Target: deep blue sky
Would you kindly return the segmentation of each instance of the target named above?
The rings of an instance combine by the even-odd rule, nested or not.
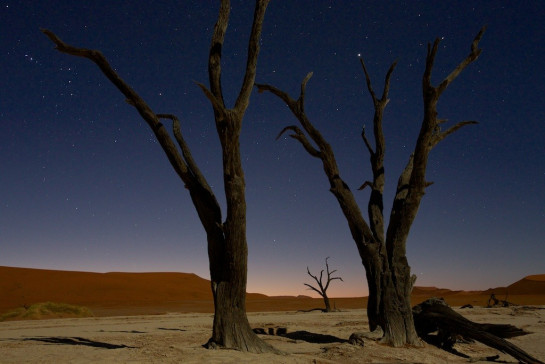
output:
[[[353,190],[371,177],[367,152],[360,137],[361,124],[371,125],[373,110],[357,55],[364,56],[377,92],[381,91],[385,72],[394,60],[400,60],[391,81],[390,101],[384,119],[386,138],[387,211],[391,205],[392,191],[416,139],[422,115],[421,83],[427,43],[442,37],[433,75],[437,83],[468,53],[471,42],[482,25],[489,25],[481,43],[483,54],[446,91],[439,104],[440,116],[451,121],[478,120],[480,124],[464,128],[441,143],[432,151],[427,178],[436,183],[428,188],[407,244],[409,264],[418,276],[417,285],[431,285],[455,289],[480,289],[509,284],[529,274],[545,273],[545,47],[545,3],[538,1],[301,1],[271,0],[265,21],[256,81],[274,84],[296,96],[302,79],[311,70],[315,74],[307,86],[307,114],[334,147],[342,176]],[[193,81],[207,83],[207,53],[219,1],[22,1],[0,0],[0,128],[0,265],[84,271],[183,271],[209,278],[204,232],[188,196],[147,126],[91,61],[58,53],[38,28],[49,28],[69,44],[101,50],[120,74],[158,113],[176,113],[182,121],[182,130],[201,168],[223,204],[220,151],[210,105]],[[368,293],[363,268],[345,221],[328,185],[319,161],[306,154],[299,144],[288,138],[274,141],[279,129],[296,122],[285,106],[270,94],[253,94],[240,138],[247,181],[249,262],[248,291],[270,294],[310,294],[302,284],[310,281],[305,266],[318,273],[326,256],[345,282],[335,281],[329,292],[331,296],[360,296]],[[253,7],[252,1],[235,1],[224,48],[222,80],[226,99],[231,105],[238,91],[245,65],[245,51]],[[355,192],[365,212],[369,190]]]

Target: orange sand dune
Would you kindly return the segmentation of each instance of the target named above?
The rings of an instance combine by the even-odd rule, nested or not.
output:
[[[545,274],[540,274],[538,275],[532,275],[525,277],[525,279],[533,281],[545,281]]]
[[[8,267],[0,267],[0,313],[22,306],[45,301],[59,302],[87,306],[98,316],[162,313],[169,312],[213,312],[213,304],[209,281],[194,274],[184,273],[101,273],[62,271]],[[444,297],[449,304],[456,306],[471,304],[478,306],[485,305],[492,291],[500,298],[507,290],[509,294],[508,301],[520,304],[545,304],[545,275],[527,277],[507,287],[478,292],[454,291],[432,287],[414,287],[412,298],[414,305],[432,296]],[[262,294],[251,293],[247,295],[247,311],[290,311],[323,307],[322,299],[305,296],[292,297],[288,296],[270,297]],[[358,298],[332,298],[332,305],[338,308],[364,308],[367,301],[366,297]]]
[[[488,289],[485,293],[494,293],[498,295],[536,295],[534,294],[545,295],[545,274],[540,275],[534,275],[528,276],[506,287],[500,287],[492,289]]]
[[[193,274],[185,273],[97,273],[6,267],[0,267],[0,312],[8,309],[45,301],[60,302],[87,306],[95,310],[117,311],[121,307],[132,307],[135,313],[154,313],[149,308],[156,307],[159,312],[164,312],[169,307],[181,306],[180,311],[184,311],[184,307],[190,301],[192,309],[197,312],[213,312],[212,296],[210,288],[210,281]],[[259,294],[249,294],[248,298],[258,299],[266,296]]]

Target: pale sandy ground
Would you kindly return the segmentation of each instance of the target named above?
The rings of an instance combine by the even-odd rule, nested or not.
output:
[[[343,342],[315,343],[315,338],[306,340],[266,335],[260,336],[267,342],[286,353],[285,355],[244,353],[232,350],[207,350],[202,347],[211,334],[212,314],[171,313],[166,315],[144,316],[132,316],[0,322],[0,363],[231,363],[444,363],[467,362],[467,360],[428,345],[421,348],[390,348],[368,339],[363,348]],[[281,312],[249,313],[249,319],[252,327],[286,327],[289,332],[305,331],[315,334],[332,335],[344,342],[353,331],[367,331],[367,321],[364,310],[348,310],[326,314],[319,312]],[[545,308],[540,305],[540,309],[506,308],[485,309],[481,308],[457,310],[475,322],[510,323],[533,333],[510,340],[538,359],[545,361]],[[477,343],[473,344],[457,344],[456,349],[472,357],[481,357],[495,355],[497,351]],[[499,361],[515,364],[515,359],[502,354]]]

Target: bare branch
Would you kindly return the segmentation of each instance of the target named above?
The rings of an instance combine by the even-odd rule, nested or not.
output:
[[[446,131],[437,133],[434,138],[432,142],[434,146],[449,135],[453,133],[463,127],[467,125],[474,125],[479,123],[476,121],[464,121],[456,124],[452,126],[448,129]]]
[[[254,84],[256,73],[257,60],[260,48],[260,42],[261,34],[265,13],[269,0],[258,0],[256,4],[253,23],[248,46],[248,54],[245,74],[242,86],[235,104],[235,108],[239,114],[244,113],[244,112],[248,106],[251,92]]]
[[[368,90],[372,98],[374,104],[378,103],[377,102],[377,99],[371,83],[370,76],[365,65],[364,61],[362,57],[360,57],[360,62],[361,64],[366,78],[366,82]]]
[[[306,86],[308,82],[313,75],[313,72],[308,72],[306,76],[302,82],[301,87],[301,91],[300,98],[304,98],[305,90],[306,90]]]
[[[173,132],[182,153],[182,155],[189,169],[193,176],[196,180],[203,188],[207,190],[212,194],[213,193],[204,176],[200,170],[197,164],[193,158],[190,149],[182,135],[181,128],[179,120],[175,115],[171,114],[157,114],[158,118],[168,119],[172,120],[173,124]]]
[[[440,44],[440,39],[436,38],[433,44],[428,43],[427,52],[426,62],[426,66],[423,77],[423,83],[424,87],[429,86],[427,87],[431,87],[431,74],[435,58],[438,48],[439,42]]]
[[[319,282],[318,280],[320,287],[322,287],[322,283],[323,273],[325,271],[321,270],[320,275]]]
[[[218,99],[204,84],[197,82],[196,83],[201,89],[205,95],[209,100],[212,104],[214,110],[217,116],[218,121],[220,121],[225,120],[226,112],[225,105],[224,107],[222,96]]]
[[[387,72],[385,79],[385,85],[383,90],[383,94],[381,98],[381,100],[386,104],[390,101],[387,99],[389,91],[391,75],[392,75],[395,68],[398,62],[397,59],[396,61],[392,63],[388,71]]]
[[[397,64],[396,60],[389,68],[386,75],[385,80],[385,84],[382,95],[381,99],[377,99],[376,95],[373,89],[369,74],[365,65],[363,58],[360,57],[360,62],[362,66],[363,70],[365,74],[367,87],[370,94],[374,104],[376,108],[379,102],[384,103],[384,108],[389,101],[387,98],[389,92],[390,82],[391,76]]]
[[[306,283],[304,283],[304,285],[310,288],[310,289],[315,291],[322,296],[323,296],[323,293],[322,292],[311,285]]]
[[[369,181],[365,181],[358,189],[358,190],[362,190],[366,188],[367,187],[372,187],[373,183]]]
[[[306,86],[313,74],[313,72],[309,72],[302,82],[301,84],[301,88],[300,95],[298,99],[298,106],[302,113],[304,113],[304,99],[306,90]]]
[[[293,125],[292,126],[288,126],[283,129],[282,130],[278,135],[276,138],[278,140],[282,134],[288,130],[292,130],[295,134],[290,134],[290,138],[291,137],[299,141],[303,146],[308,153],[313,156],[317,158],[321,158],[321,152],[315,149],[312,145],[308,140],[302,131],[297,126]]]
[[[286,103],[290,109],[294,108],[297,103],[297,101],[292,98],[286,93],[275,87],[271,85],[265,84],[260,84],[256,83],[255,85],[258,89],[258,92],[261,93],[268,91],[272,93],[278,97]]]
[[[258,89],[258,92],[261,93],[268,91],[272,93],[281,99],[287,104],[290,109],[297,109],[297,106],[302,106],[305,96],[306,86],[313,74],[313,72],[309,72],[304,79],[301,84],[301,89],[300,94],[298,100],[295,100],[291,97],[285,92],[271,85],[267,84],[263,84],[255,83],[255,85]]]
[[[406,256],[406,240],[411,226],[416,216],[421,200],[431,183],[427,181],[425,176],[430,152],[442,139],[464,126],[476,123],[472,121],[459,122],[442,133],[440,127],[446,120],[437,118],[437,104],[442,93],[453,80],[471,63],[477,59],[481,51],[477,46],[484,32],[484,27],[475,38],[471,47],[471,53],[435,88],[431,83],[431,75],[440,40],[436,38],[432,47],[429,43],[426,61],[426,67],[422,80],[422,90],[424,105],[424,113],[419,135],[413,152],[406,167],[399,178],[397,190],[390,216],[386,240],[386,248],[389,256],[396,257]]]
[[[312,277],[317,283],[319,287],[319,290],[315,288],[309,284],[304,284],[310,287],[319,293],[323,296],[325,293],[323,289],[322,280],[323,269],[322,271],[321,269],[320,277],[318,280],[317,276],[311,274],[308,265],[307,267],[307,271],[308,275]]]
[[[289,126],[287,126],[282,129],[279,133],[275,139],[276,140],[280,139],[280,138],[287,130],[291,130],[297,133],[302,133],[302,132],[297,126],[293,125]]]
[[[440,84],[437,89],[440,95],[448,86],[466,67],[477,59],[482,51],[483,50],[477,47],[486,29],[486,26],[483,26],[472,42],[470,54],[444,79]]]
[[[328,261],[329,257],[327,257],[325,261],[326,263],[327,277],[327,281],[326,285],[324,289],[324,293],[328,288],[332,280],[339,280],[343,281],[344,280],[340,277],[331,277],[337,270],[330,271],[329,268]],[[320,276],[320,284],[322,280],[321,281],[322,276]]]
[[[210,92],[214,95],[217,100],[216,102],[220,104],[221,108],[214,107],[215,110],[225,109],[221,84],[221,63],[222,49],[225,35],[229,20],[230,12],[230,0],[222,0],[221,2],[217,20],[213,32],[209,54],[208,69],[209,76]],[[207,94],[208,98],[213,102]]]
[[[87,58],[97,65],[105,76],[117,87],[126,98],[128,103],[136,108],[139,113],[156,135],[156,137],[173,167],[182,180],[187,184],[191,183],[187,167],[170,136],[157,116],[144,100],[122,79],[110,65],[104,56],[100,51],[75,47],[68,44],[63,41],[51,31],[47,29],[40,29],[56,46],[55,48],[60,52],[71,55]]]
[[[370,155],[374,155],[375,153],[366,135],[365,130],[365,124],[362,128],[361,136],[370,154]]]
[[[81,57],[90,58],[90,52],[96,52],[100,53],[100,52],[82,48],[78,48],[70,45],[61,40],[58,36],[51,31],[47,29],[41,28],[40,30],[56,45],[55,49],[56,49],[60,52],[72,55]]]
[[[322,160],[324,171],[331,185],[330,190],[335,196],[345,215],[349,221],[349,226],[355,241],[361,242],[361,249],[366,249],[365,244],[373,243],[373,237],[372,233],[364,219],[352,193],[345,182],[341,179],[337,164],[331,147],[316,128],[312,124],[305,113],[303,104],[306,84],[313,74],[309,72],[301,84],[301,94],[297,102],[285,92],[273,86],[266,84],[255,84],[259,92],[269,91],[285,102],[298,120],[303,128],[318,147],[317,149],[309,148],[310,143],[306,138],[298,137],[300,142],[307,142],[305,150],[313,156],[318,157]],[[284,130],[295,130],[292,128],[288,128]]]
[[[370,154],[370,161],[373,174],[373,182],[365,183],[358,189],[361,190],[369,185],[372,189],[368,204],[368,212],[371,231],[375,239],[380,242],[384,241],[383,194],[385,182],[384,169],[384,157],[386,144],[383,129],[382,122],[384,111],[389,101],[388,96],[391,77],[398,61],[393,62],[386,73],[384,86],[382,96],[378,99],[373,89],[369,74],[362,57],[360,62],[364,71],[368,90],[372,98],[374,110],[373,123],[373,130],[375,145],[374,150],[365,133],[365,125],[362,129],[361,135]]]
[[[46,29],[41,29],[42,32],[52,40],[59,52],[71,55],[87,58],[96,64],[107,78],[121,91],[126,98],[128,103],[136,108],[142,116],[154,130],[160,127],[159,123],[155,115],[149,106],[145,102],[116,72],[110,65],[104,56],[100,51],[96,50],[74,47],[64,42],[50,30]]]
[[[331,153],[331,148],[320,133],[311,123],[308,119],[304,111],[304,101],[306,86],[313,74],[312,72],[309,72],[301,83],[301,92],[299,97],[296,101],[285,92],[273,86],[266,84],[255,84],[259,92],[269,91],[284,101],[288,106],[292,112],[297,118],[306,132],[307,132],[311,139],[317,144],[322,155]]]

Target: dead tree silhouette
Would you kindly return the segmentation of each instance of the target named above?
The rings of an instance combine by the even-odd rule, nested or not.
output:
[[[198,84],[210,102],[214,112],[215,124],[222,148],[224,186],[228,216],[223,221],[219,204],[210,186],[198,167],[182,134],[179,120],[175,115],[164,113],[156,113],[137,92],[132,89],[115,71],[102,53],[96,50],[74,47],[64,42],[50,30],[42,29],[60,52],[89,59],[97,65],[105,76],[114,84],[150,127],[172,166],[188,190],[193,203],[207,236],[212,290],[215,308],[212,336],[206,346],[212,348],[217,346],[258,353],[277,351],[264,342],[251,330],[246,314],[247,253],[246,224],[245,181],[241,162],[239,138],[243,118],[248,105],[255,78],[264,16],[269,0],[256,0],[253,22],[249,39],[246,67],[242,85],[233,107],[229,108],[225,105],[223,92],[221,86],[221,61],[223,44],[231,10],[230,0],[221,0],[218,17],[213,30],[208,60],[209,88],[202,84]],[[174,142],[161,120],[172,121]]]
[[[364,126],[360,135],[369,153],[373,179],[362,184],[360,190],[369,187],[371,191],[367,206],[368,223],[362,213],[350,188],[342,178],[331,146],[310,121],[305,111],[305,90],[312,73],[308,74],[302,82],[299,98],[295,99],[276,87],[266,84],[255,84],[260,93],[267,91],[275,95],[287,105],[302,127],[295,125],[287,126],[280,132],[279,136],[288,131],[292,132],[291,137],[299,142],[311,156],[321,160],[324,172],[330,183],[330,192],[335,196],[346,219],[366,272],[369,294],[367,313],[371,330],[381,327],[384,333],[383,342],[398,347],[406,345],[422,345],[415,330],[410,301],[410,296],[416,276],[411,275],[406,255],[406,240],[426,190],[432,183],[427,181],[425,176],[430,152],[440,141],[464,126],[477,123],[473,121],[462,121],[442,130],[446,120],[438,118],[437,104],[441,95],[467,66],[477,60],[481,52],[479,44],[485,30],[484,26],[472,42],[469,54],[436,87],[431,84],[432,72],[440,42],[440,38],[428,45],[424,74],[422,79],[423,119],[415,147],[404,169],[399,177],[387,228],[383,212],[383,195],[385,183],[384,157],[385,153],[385,137],[383,131],[383,118],[384,110],[389,101],[388,96],[391,77],[397,62],[392,64],[387,72],[383,91],[380,97],[375,94],[368,71],[362,59],[361,64],[366,78],[367,88],[372,99],[374,107],[373,127],[374,147],[368,137]]]
[[[325,306],[324,312],[330,312],[332,311],[329,298],[327,295],[327,290],[332,280],[338,280],[343,281],[342,277],[331,277],[337,270],[330,271],[329,268],[328,261],[329,257],[325,258],[327,279],[325,283],[323,281],[323,276],[324,270],[322,269],[320,273],[320,277],[319,278],[311,273],[307,265],[307,274],[315,280],[319,288],[317,288],[310,284],[304,283],[305,286],[309,287],[309,289],[313,290],[319,294],[323,298]]]

